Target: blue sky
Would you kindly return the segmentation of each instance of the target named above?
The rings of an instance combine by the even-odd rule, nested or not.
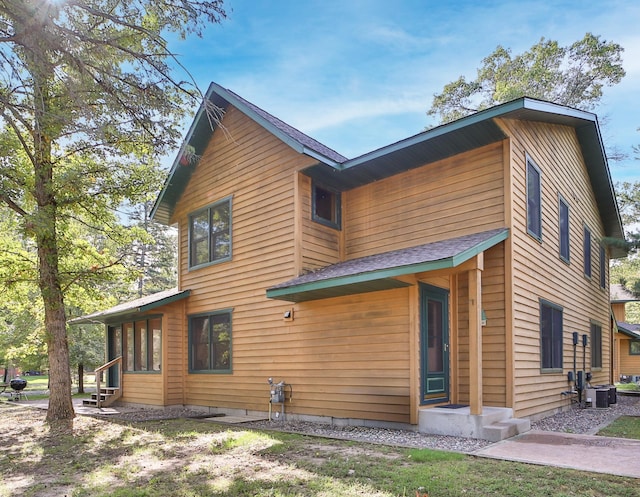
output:
[[[619,85],[606,89],[601,105],[596,110],[601,122],[607,121],[602,130],[605,145],[629,154],[629,160],[610,164],[613,181],[640,181],[640,161],[633,159],[632,145],[640,145],[640,24],[640,2],[633,0],[539,0],[533,1],[457,0],[226,0],[228,19],[207,29],[203,37],[172,43],[171,47],[204,91],[211,80],[226,87],[346,156],[352,158],[420,132],[434,121],[426,115],[434,94],[461,75],[473,80],[482,59],[501,45],[517,54],[528,49],[543,37],[567,46],[589,32],[624,46],[624,65],[627,75]]]

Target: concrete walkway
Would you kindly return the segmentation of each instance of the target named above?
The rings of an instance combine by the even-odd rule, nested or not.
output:
[[[473,453],[477,456],[565,468],[630,477],[640,478],[640,440],[605,437],[592,435],[571,434],[542,431],[531,431],[527,433],[490,445]]]

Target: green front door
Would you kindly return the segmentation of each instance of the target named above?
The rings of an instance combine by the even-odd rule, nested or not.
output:
[[[448,306],[449,294],[448,290],[424,284],[420,285],[421,312],[420,314],[421,326],[421,404],[447,402],[449,399],[449,337]]]

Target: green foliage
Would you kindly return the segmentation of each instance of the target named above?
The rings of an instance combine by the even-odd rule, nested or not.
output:
[[[105,287],[113,289],[118,280],[133,280],[138,274],[123,264],[136,240],[151,241],[145,230],[121,225],[117,210],[125,203],[133,205],[146,201],[160,187],[163,174],[154,158],[176,148],[184,116],[201,102],[202,94],[196,86],[176,78],[177,59],[169,52],[163,35],[172,32],[183,38],[225,18],[222,0],[183,0],[122,2],[114,0],[23,0],[2,3],[0,10],[0,203],[10,212],[10,230],[0,262],[0,280],[8,289],[10,303],[2,309],[3,322],[0,331],[17,332],[15,313],[23,310],[6,308],[31,303],[30,313],[42,312],[43,334],[50,355],[51,391],[47,420],[69,420],[73,413],[70,396],[69,352],[66,328],[67,309],[82,312],[103,297]],[[43,303],[35,304],[33,297],[34,284]]]
[[[586,110],[592,109],[601,99],[604,86],[611,86],[619,83],[625,74],[622,64],[621,54],[623,49],[620,45],[602,40],[588,32],[584,38],[566,47],[561,47],[556,41],[542,39],[528,51],[513,57],[511,51],[499,45],[494,52],[483,59],[475,80],[469,81],[463,76],[445,86],[441,94],[435,94],[428,114],[439,117],[439,123],[446,123],[486,108],[524,96],[532,97]]]
[[[628,290],[640,297],[640,227],[637,222],[640,218],[640,182],[624,182],[616,184],[616,195],[627,239],[628,256],[624,259],[612,261],[610,269],[610,284],[621,284]],[[640,303],[627,303],[625,309],[627,322],[640,323]]]

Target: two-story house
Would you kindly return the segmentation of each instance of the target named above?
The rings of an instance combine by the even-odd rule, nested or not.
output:
[[[111,372],[110,381],[120,389],[121,401],[138,404],[199,406],[217,413],[267,413],[271,407],[269,379],[286,382],[286,418],[413,428],[426,432],[496,439],[514,434],[495,425],[505,418],[532,419],[566,407],[572,402],[573,332],[588,336],[587,354],[594,385],[611,383],[612,329],[610,315],[608,268],[610,258],[625,255],[603,240],[624,237],[596,115],[524,97],[424,132],[353,159],[347,159],[225,88],[212,83],[205,98],[225,112],[213,126],[203,108],[198,112],[154,207],[154,220],[179,227],[179,287],[84,318],[106,322],[109,360],[122,357],[122,372]],[[516,432],[528,424],[515,421]]]

